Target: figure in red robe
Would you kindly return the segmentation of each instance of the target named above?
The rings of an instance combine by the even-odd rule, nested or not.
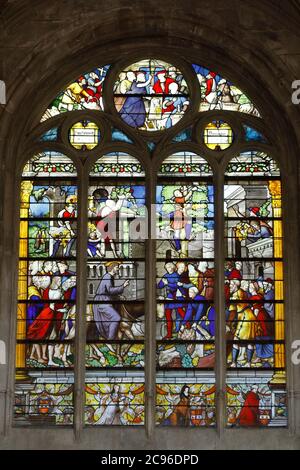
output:
[[[52,280],[51,285],[44,291],[43,300],[49,301],[44,306],[44,307],[28,329],[27,338],[31,340],[35,340],[54,339],[60,328],[61,322],[63,315],[63,303],[56,303],[55,301],[62,299],[61,282],[61,277],[55,276]],[[53,331],[53,338],[50,336]]]
[[[250,391],[246,394],[243,406],[238,417],[237,421],[240,426],[260,426],[259,413],[259,402],[258,387],[257,385],[253,385]]]
[[[216,88],[215,81],[216,73],[211,71],[210,71],[206,77],[206,87],[205,94],[207,97],[210,93],[215,91],[215,86]]]
[[[153,87],[153,91],[158,94],[169,94],[169,85],[172,83],[176,82],[173,78],[169,77],[166,77],[167,71],[165,70],[161,70],[156,73],[156,77],[157,79],[154,84]]]
[[[176,82],[173,78],[169,77],[166,76],[167,72],[166,70],[161,70],[156,73],[156,77],[157,79],[154,84],[153,87],[153,91],[158,94],[161,94],[166,95],[170,94],[170,90],[169,88],[171,83],[176,83]],[[162,108],[162,114],[168,113],[172,113],[175,109],[174,104],[169,100],[167,105]]]

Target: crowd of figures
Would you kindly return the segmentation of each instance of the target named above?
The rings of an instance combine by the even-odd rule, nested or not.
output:
[[[119,75],[119,79],[115,86],[115,105],[120,114],[121,118],[130,126],[142,129],[151,130],[168,129],[178,122],[189,105],[188,92],[187,84],[182,75],[175,67],[165,64],[151,63],[151,60],[149,64],[136,64]]]
[[[177,123],[189,106],[188,89],[187,84],[180,71],[175,67],[162,62],[152,61],[146,61],[133,65],[120,73],[114,87],[115,105],[122,119],[131,126],[137,128],[151,130],[167,129]],[[88,109],[103,110],[103,87],[108,65],[80,76],[56,97],[44,114],[42,121],[59,113],[81,109]]]
[[[134,127],[152,130],[172,127],[181,117],[189,105],[188,86],[181,72],[175,67],[167,63],[150,60],[137,63],[132,65],[120,73],[114,87],[115,105],[123,120],[128,124]],[[63,112],[84,109],[103,110],[103,86],[109,66],[103,66],[95,69],[78,77],[62,92],[52,101],[41,119],[44,120]],[[221,109],[239,111],[257,116],[259,113],[247,96],[231,82],[214,72],[194,64],[194,68],[201,88],[201,99],[200,110],[206,110]]]
[[[75,80],[61,93],[52,102],[42,117],[42,121],[63,112],[85,109],[103,110],[103,83],[105,79],[108,68],[108,65],[100,68],[95,69],[89,73],[84,74],[80,76]]]
[[[236,111],[254,115],[259,117],[259,113],[250,100],[244,93],[231,82],[215,72],[195,64],[193,66],[200,84],[201,92],[201,98],[200,111],[215,110],[225,110]]]
[[[228,360],[231,368],[238,367],[273,367],[274,346],[273,344],[275,331],[274,310],[274,299],[275,295],[273,279],[260,277],[254,280],[248,280],[243,277],[243,263],[238,261],[234,262],[229,261],[226,265],[225,274],[225,287],[226,307],[227,339],[232,340],[232,350],[229,348]]]
[[[28,366],[70,366],[73,361],[73,346],[69,343],[75,338],[75,320],[76,278],[75,271],[69,268],[69,264],[66,260],[48,261],[34,261],[30,263],[27,311],[27,327],[26,338],[29,342],[28,347]],[[134,340],[143,338],[144,332],[144,325],[142,316],[144,315],[143,304],[139,302],[132,306],[126,304],[126,299],[123,295],[125,288],[131,284],[129,279],[119,279],[119,270],[122,265],[121,261],[111,261],[104,264],[105,271],[99,280],[94,298],[94,303],[88,306],[88,340],[95,341],[90,346],[90,356],[98,360],[101,366],[108,365],[104,355],[95,343],[105,341],[104,347],[119,358],[117,359],[122,363],[125,353],[121,345],[116,346],[110,342],[117,340]],[[137,348],[137,354],[141,355],[141,346]],[[123,298],[125,304],[115,302]],[[118,285],[114,284],[118,277]],[[128,343],[125,348],[128,353]]]
[[[162,339],[182,338],[184,330],[188,328],[192,328],[203,338],[207,339],[215,335],[214,325],[215,319],[215,312],[214,308],[211,304],[214,298],[214,272],[213,263],[202,261],[197,264],[190,263],[183,261],[174,262],[170,261],[165,263],[165,273],[160,280],[157,285],[159,295],[158,300],[164,300],[164,320],[162,326],[166,328],[166,333]]]
[[[225,284],[227,339],[232,339],[232,347],[228,351],[228,360],[232,368],[239,366],[246,367],[262,366],[271,367],[273,362],[274,318],[274,283],[271,278],[251,280],[243,278],[243,263],[228,261],[225,267]],[[176,262],[168,261],[165,265],[165,273],[157,283],[159,308],[158,306],[158,314],[161,326],[161,339],[166,340],[178,339],[185,340],[213,340],[215,335],[215,310],[212,304],[214,291],[214,269],[212,263],[201,260],[198,264],[182,261]],[[175,351],[169,350],[161,354],[162,362],[168,363],[168,357]],[[199,352],[199,348],[190,355],[193,360]]]
[[[28,365],[33,366],[53,366],[57,367],[61,365],[69,366],[73,363],[71,345],[67,343],[75,338],[75,312],[76,290],[76,276],[75,271],[69,268],[69,263],[63,260],[55,261],[48,260],[46,261],[31,261],[28,272],[28,282],[29,280],[26,327],[27,328],[26,339],[30,341],[27,346],[28,350],[27,359]]]
[[[196,183],[192,185],[162,186],[159,190],[158,211],[169,215],[166,232],[171,236],[159,242],[157,269],[157,370],[166,381],[157,384],[157,422],[162,425],[211,426],[215,424],[214,393],[215,338],[216,316],[214,304],[215,270],[212,256],[205,261],[206,247],[213,249],[213,191],[208,187]],[[89,223],[87,252],[89,263],[95,267],[93,291],[89,299],[87,323],[86,365],[92,380],[86,387],[86,424],[143,424],[144,313],[143,294],[138,296],[138,290],[144,291],[145,266],[136,253],[134,243],[119,241],[120,227],[127,228],[131,220],[142,212],[145,201],[144,186],[127,184],[104,187],[96,183],[90,187],[88,213]],[[27,260],[26,337],[26,366],[30,369],[38,368],[72,367],[74,360],[76,281],[76,265],[72,258],[75,252],[77,201],[73,188],[65,186],[60,193],[60,200],[55,206],[45,202],[51,191],[40,186],[34,189],[35,197],[29,213],[35,257],[48,258],[37,260]],[[228,260],[224,268],[225,287],[227,358],[229,368],[273,369],[274,365],[275,315],[275,267],[272,259],[267,262]],[[242,259],[249,247],[258,241],[272,239],[273,233],[271,225],[260,219],[262,209],[252,206],[248,224],[239,221],[230,227],[232,235],[228,238]],[[260,421],[261,396],[270,397],[270,391],[243,385],[241,390],[231,387],[229,392],[234,398],[229,419],[232,423],[245,425]],[[34,216],[50,218],[49,230],[35,224]],[[192,210],[200,214],[199,224],[189,217]],[[192,240],[195,244],[197,258],[189,257]],[[123,368],[117,385],[113,368]],[[237,207],[233,206],[235,220],[242,215]],[[248,406],[255,407],[255,413],[249,418]],[[176,369],[181,369],[180,381],[176,381]],[[200,235],[193,240],[198,228]],[[34,207],[40,200],[40,208]],[[96,373],[92,378],[91,369]]]
[[[30,220],[28,226],[29,237],[28,240],[28,252],[30,257],[45,258],[71,257],[75,255],[76,249],[76,229],[77,207],[77,195],[75,186],[59,185],[54,185],[44,186],[36,184],[32,188],[29,213]]]

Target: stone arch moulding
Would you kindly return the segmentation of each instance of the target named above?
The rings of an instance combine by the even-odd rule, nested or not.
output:
[[[287,179],[288,169],[290,164],[286,163],[285,157],[283,157],[283,151],[282,153],[284,143],[286,140],[286,135],[283,135],[283,138],[281,139],[279,134],[274,130],[274,131],[269,128],[268,123],[266,125],[264,119],[264,114],[269,117],[277,114],[276,110],[274,111],[273,107],[268,104],[266,99],[264,100],[259,96],[255,92],[255,80],[244,80],[245,77],[240,76],[238,83],[243,90],[243,83],[249,82],[249,86],[246,86],[247,92],[249,88],[249,90],[254,90],[248,93],[250,97],[257,97],[258,108],[262,110],[263,120],[258,124],[256,119],[248,116],[243,116],[247,121],[258,125],[263,132],[265,132],[268,137],[270,136],[270,140],[273,145],[272,153],[278,158],[278,160],[282,165],[282,174],[284,186],[286,185]],[[49,125],[43,124],[39,125],[37,118],[38,114],[37,109],[38,106],[36,106],[35,111],[33,111],[33,115],[35,115],[30,125],[34,127],[34,134],[31,133],[27,127],[26,133],[27,137],[25,142],[19,147],[18,155],[24,154],[21,157],[23,160],[25,152],[28,156],[33,150],[38,148],[39,145],[33,144],[31,136],[35,134],[37,136],[40,132],[41,129],[47,130]],[[179,57],[184,54],[185,59],[188,61],[186,51],[183,49],[178,48],[178,54],[177,56],[175,47],[170,47],[170,56],[168,53],[168,49],[165,50],[164,56],[166,60],[172,63],[172,57],[180,63],[180,59],[177,60],[176,57]],[[148,53],[141,53],[142,49],[131,55],[129,51],[128,55],[128,59],[126,59],[127,64],[135,61],[134,57],[149,56],[149,51],[151,51],[151,55],[155,55],[155,48],[149,47],[145,47],[142,51],[148,51]],[[288,282],[286,280],[286,294],[285,296],[287,300],[286,306],[286,310],[288,313],[293,310],[293,303],[289,300],[291,293],[291,287],[287,286]],[[286,221],[284,224],[286,228],[285,235],[286,240],[285,242],[287,246],[286,251],[288,252],[289,248],[289,244],[288,240],[293,241],[294,237],[290,230]],[[234,82],[234,74],[232,73],[234,68],[224,64],[224,75],[230,79],[231,77]],[[140,152],[143,156],[141,159],[146,165],[146,171],[150,172],[150,167],[145,148],[141,149]],[[133,131],[131,134],[136,142],[136,146],[140,145],[143,147],[141,140],[137,132]],[[197,62],[205,62],[198,57],[198,53],[194,52],[191,55],[190,53],[191,61]],[[291,325],[291,321],[287,319],[287,341],[291,340],[291,330],[290,332]],[[293,380],[293,375],[291,366],[288,366],[288,373],[290,386],[292,386]],[[183,129],[184,127],[188,127],[188,119],[183,124],[179,124],[176,129],[176,133]],[[148,183],[147,184],[149,193],[153,192],[153,184],[151,184],[150,177],[148,173],[147,179]],[[285,270],[285,277],[287,280],[292,278],[291,270],[286,267]],[[153,393],[153,389],[146,391],[149,397],[150,407],[152,406],[152,412],[154,407],[151,401],[151,394]],[[9,179],[6,187],[9,195],[16,194],[12,187],[8,187]],[[75,429],[79,430],[81,426],[82,422],[82,416],[75,424]],[[290,416],[290,429],[292,429],[291,426],[295,426],[295,418],[293,418],[293,412]],[[154,435],[152,430],[148,428],[148,430],[152,436],[152,442],[156,442],[157,437],[153,437]],[[80,160],[78,157],[76,151],[71,151],[71,149],[68,153],[76,155],[76,159],[79,164]],[[168,143],[164,142],[164,138],[162,135],[162,140],[161,149],[162,151],[161,156],[164,154],[163,145]],[[150,364],[150,370],[148,380],[152,373],[152,379],[154,370],[153,368],[153,364]],[[80,401],[82,398],[78,392],[74,400],[80,403]],[[287,206],[287,196],[283,193],[283,204]],[[82,116],[87,116],[92,119],[92,113],[82,113]],[[35,102],[37,104],[42,101],[44,106],[44,98],[40,101],[38,97]],[[101,143],[99,150],[103,155],[105,147],[101,148]],[[218,64],[213,64],[213,68],[217,70],[219,69]],[[174,144],[174,149],[176,148],[179,150],[182,146]],[[155,152],[159,153],[159,147],[157,147],[157,150],[153,152],[153,158],[155,158]],[[123,129],[130,134],[130,131],[125,127],[120,124]],[[199,118],[204,119],[205,117],[204,113],[199,115]],[[62,150],[64,147],[57,144],[57,148]],[[216,117],[215,113],[211,112],[211,118]],[[154,434],[159,435],[161,431],[157,430]],[[128,146],[124,147],[123,148],[121,144],[119,149],[124,148],[128,150]],[[289,154],[293,155],[293,150],[291,147]],[[204,150],[203,153],[208,156],[209,152]],[[82,182],[82,191],[84,191],[84,184],[87,184]],[[82,67],[82,71],[89,69],[86,67]],[[115,431],[111,429],[111,435],[114,435]],[[171,136],[173,133],[173,129],[170,134],[169,140],[171,140]],[[132,429],[132,436],[137,433]],[[276,130],[277,130],[279,123],[280,119],[278,119]],[[235,154],[237,153],[237,149],[242,147],[238,146],[235,150]],[[232,152],[228,151],[228,160],[231,153]],[[148,420],[150,416],[150,411],[148,409]],[[8,220],[8,214],[5,214],[7,222]],[[210,436],[211,434],[211,430],[207,430]],[[20,159],[17,166],[20,168]],[[116,52],[111,55],[116,57]],[[60,118],[57,118],[57,124],[60,120]],[[112,121],[117,122],[116,117]],[[96,157],[98,150],[94,152]],[[8,142],[11,141],[11,136],[8,140]],[[242,430],[242,433],[245,434],[245,430]],[[222,113],[216,113],[222,116]],[[81,202],[84,203],[84,197]],[[80,121],[79,117],[81,113],[77,116]],[[191,115],[190,122],[193,118]],[[83,171],[80,169],[79,174]],[[221,62],[225,62],[224,58]],[[68,119],[67,115],[64,119]],[[258,148],[262,148],[262,146],[258,146]],[[14,292],[13,288],[10,292]],[[197,433],[198,439],[200,435]],[[92,58],[89,62],[92,63]],[[68,74],[72,79],[71,74]],[[41,104],[38,108],[41,109]],[[218,439],[214,437],[213,440]],[[272,430],[273,433],[277,432]],[[111,62],[115,62],[112,59]],[[53,98],[53,92],[51,96]],[[233,121],[235,119],[233,115]],[[12,339],[15,336],[11,336]],[[139,151],[136,152],[138,155]],[[108,53],[106,51],[106,56]],[[96,63],[92,65],[97,65]],[[224,118],[226,115],[224,113]],[[110,120],[108,118],[108,123]],[[13,169],[11,167],[10,171]],[[288,346],[288,341],[286,345]],[[58,81],[61,82],[61,79]],[[272,99],[269,101],[272,102]],[[283,123],[286,125],[286,122]],[[50,90],[49,95],[50,97]],[[47,97],[48,99],[48,92]],[[175,135],[175,128],[174,133]],[[152,290],[153,292],[153,285]],[[162,55],[158,54],[160,56]],[[228,73],[226,71],[227,69]],[[148,351],[149,354],[149,348]],[[82,362],[82,356],[81,359]],[[221,401],[222,404],[222,398]],[[290,408],[291,411],[291,405]],[[194,439],[194,437],[191,438]]]

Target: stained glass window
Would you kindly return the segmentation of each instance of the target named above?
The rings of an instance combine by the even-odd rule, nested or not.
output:
[[[133,141],[122,131],[118,129],[114,128],[112,130],[112,141],[118,141],[126,143],[133,144]]]
[[[42,141],[47,142],[52,141],[56,141],[58,137],[58,128],[51,128],[41,136],[39,140]]]
[[[179,133],[173,138],[172,142],[182,142],[191,141],[192,133],[192,128],[190,127]]]
[[[225,276],[227,362],[228,366],[227,379],[227,421],[229,426],[285,426],[287,422],[287,401],[286,397],[283,286],[282,239],[281,186],[279,169],[275,161],[264,153],[252,151],[244,153],[233,159],[228,165],[224,190],[225,238],[226,253]]]
[[[76,244],[77,210],[77,187],[75,166],[69,158],[62,154],[48,151],[33,156],[24,167],[20,195],[20,225],[18,298],[16,364],[15,405],[15,421],[19,424],[49,424],[68,425],[73,423],[74,343],[76,315]]]
[[[172,65],[156,59],[146,59],[131,65],[120,72],[119,76],[114,88],[114,94],[115,106],[123,121],[130,126],[142,130],[152,131],[172,128],[182,117],[189,105],[189,94],[187,84],[180,70]]]
[[[102,157],[94,164],[91,170],[91,176],[96,176],[100,174],[106,177],[144,177],[144,171],[140,162],[135,158],[123,152],[113,152]]]
[[[217,110],[233,111],[250,114],[256,116],[260,116],[259,112],[247,95],[230,81],[226,79],[216,72],[197,64],[193,64],[193,68],[197,76],[200,86],[201,98],[200,111]]]
[[[174,154],[166,158],[162,164],[159,170],[159,176],[163,177],[166,176],[201,176],[205,177],[212,176],[211,169],[209,163],[203,158],[191,152],[183,151]]]
[[[87,120],[83,120],[74,124],[69,131],[69,141],[73,147],[79,150],[91,150],[95,148],[99,144],[100,138],[100,131],[98,126],[93,122]]]
[[[150,152],[153,152],[154,151],[156,147],[156,143],[154,142],[150,142],[152,141],[148,142],[147,141],[147,146]]]
[[[162,426],[215,426],[215,384],[214,365],[215,359],[214,342],[215,338],[214,273],[214,190],[212,182],[212,173],[208,163],[203,158],[190,152],[182,152],[168,157],[161,166],[156,194],[157,234],[157,281],[157,380],[156,423]]]
[[[54,98],[42,116],[41,121],[44,121],[61,113],[77,110],[91,109],[92,110],[103,110],[103,89],[104,81],[110,65],[105,66],[96,68],[93,70],[78,77]]]
[[[247,125],[243,125],[244,130],[245,134],[245,140],[248,142],[255,141],[263,143],[267,143],[267,140],[263,134],[256,129]]]
[[[138,160],[126,154],[117,152],[99,158],[91,170],[88,205],[88,274],[87,278],[88,288],[86,360],[86,398],[85,419],[86,425],[144,425],[144,349],[145,317],[144,300],[145,292],[145,234],[142,229],[145,224],[145,196],[144,173]]]
[[[206,125],[204,131],[203,135],[203,139],[205,144],[209,149],[219,151],[227,149],[232,144],[233,140],[233,132],[231,127],[226,122],[219,120],[214,120],[214,121]]]
[[[223,404],[228,426],[260,426],[275,427],[287,425],[287,401],[285,358],[281,192],[279,164],[268,153],[272,146],[267,128],[256,106],[247,94],[220,73],[180,58],[173,62],[147,58],[97,67],[71,81],[52,101],[42,115],[40,126],[35,129],[32,143],[40,149],[24,166],[21,183],[15,401],[15,424],[43,425],[106,426],[166,426],[207,427],[222,426],[220,408]],[[77,205],[77,186],[84,206]],[[256,149],[240,152],[234,150],[251,146]],[[78,397],[73,400],[75,382]],[[221,398],[225,386],[226,404]],[[156,367],[156,382],[152,368],[153,363]]]

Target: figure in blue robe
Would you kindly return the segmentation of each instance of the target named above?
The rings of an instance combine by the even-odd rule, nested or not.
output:
[[[189,302],[188,304],[184,318],[182,322],[182,325],[186,325],[188,321],[189,322],[197,323],[204,316],[207,309],[207,302],[205,297],[199,294],[198,294],[192,299],[194,300]]]
[[[274,300],[275,296],[274,293],[274,289],[271,289],[264,293],[264,300],[265,300],[264,304],[264,308],[270,317],[270,318],[274,319],[275,314],[274,311]]]
[[[137,73],[137,78],[134,82],[133,80],[130,90],[127,91],[125,101],[120,111],[120,116],[126,123],[132,127],[140,127],[144,126],[146,118],[146,111],[144,102],[142,94],[143,95],[147,94],[147,88],[151,80],[151,75],[145,82],[145,76],[143,72]]]
[[[27,327],[29,327],[33,322],[44,307],[44,303],[42,301],[41,296],[38,292],[31,295],[30,295],[29,299],[33,302],[28,304],[27,309]]]

